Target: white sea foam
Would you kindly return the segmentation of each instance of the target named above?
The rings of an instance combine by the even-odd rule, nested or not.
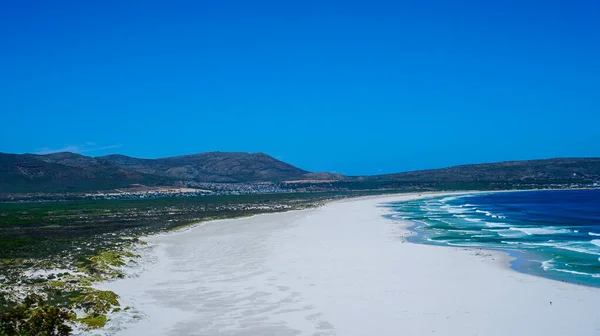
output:
[[[596,278],[600,278],[600,274],[594,274],[582,272],[570,270],[562,269],[555,268],[557,269],[553,269],[556,271],[573,274],[589,276]]]
[[[484,243],[466,242],[456,243],[446,242],[447,245],[454,246],[467,247],[484,248],[488,248],[489,246],[489,245]]]
[[[513,242],[503,241],[503,243],[510,244],[518,245],[524,248],[550,247],[564,250],[586,254],[593,255],[600,255],[598,251],[591,250],[583,246],[577,245],[574,243],[563,243],[555,242],[553,243],[549,242],[545,243],[539,242],[540,243],[518,242]]]
[[[426,240],[433,243],[436,243],[445,244],[449,242],[446,240],[437,240],[429,238],[426,239]]]
[[[454,232],[462,234],[472,234],[470,235],[478,234],[481,232],[477,230],[470,230],[460,229],[458,230],[452,230],[452,232]]]
[[[444,211],[446,211],[453,214],[461,214],[467,212],[468,210],[461,207],[446,205],[444,205],[439,208],[446,210]]]
[[[590,249],[580,245],[578,245],[575,243],[524,243],[524,245],[537,246],[545,246],[552,247],[565,250],[576,252],[593,255],[600,255],[600,253],[597,251],[590,250]]]
[[[441,218],[438,218],[437,220],[452,227],[454,226],[454,223],[448,221]]]
[[[596,240],[592,240],[591,243],[599,247],[600,247],[600,239],[594,239]]]
[[[420,210],[427,213],[440,213],[441,211],[436,207],[424,206],[420,206]]]
[[[571,231],[567,229],[560,229],[549,227],[529,228],[511,227],[510,230],[513,230],[522,232],[528,235],[545,235],[562,234],[566,234],[571,233]]]
[[[542,262],[542,268],[545,270],[543,271],[547,271],[553,267],[554,265],[553,266],[554,259],[550,259],[552,260],[547,260]]]
[[[451,197],[446,197],[439,200],[440,202],[445,203],[449,201],[455,200],[459,198],[458,196],[449,196]]]
[[[487,216],[492,216],[493,214],[491,212],[482,210],[475,210],[475,212],[480,213],[482,213],[486,215]]]
[[[489,230],[487,231],[492,231],[503,237],[512,238],[518,238],[523,237],[526,235],[522,232],[521,232],[514,230],[510,229],[500,230]]]
[[[594,236],[600,236],[600,233],[588,232],[589,235]]]
[[[485,222],[485,224],[487,227],[494,228],[504,228],[509,227],[509,225],[505,223],[493,222]]]
[[[495,214],[489,211],[481,210],[480,210],[475,207],[470,208],[470,210],[478,213],[483,214],[488,217],[495,218],[506,218],[506,217],[501,215]],[[469,207],[473,205],[468,204],[470,205],[464,205],[464,207]]]

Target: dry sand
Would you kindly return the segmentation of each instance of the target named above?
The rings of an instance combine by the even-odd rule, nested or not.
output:
[[[154,247],[145,254],[145,261],[134,277],[102,284],[98,287],[116,291],[122,298],[122,303],[136,309],[115,314],[105,330],[109,335],[356,335],[600,335],[600,290],[555,281],[519,273],[508,268],[507,257],[504,253],[404,243],[408,223],[382,218],[388,211],[381,203],[417,198],[419,195],[401,195],[334,202],[318,209],[255,216],[249,218],[208,222],[183,231],[155,236],[147,239]]]

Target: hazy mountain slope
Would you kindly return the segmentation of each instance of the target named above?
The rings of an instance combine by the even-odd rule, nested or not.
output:
[[[164,178],[160,178],[123,169],[108,162],[96,161],[95,159],[71,153],[62,153],[46,155],[18,154],[10,154],[0,153],[0,193],[37,192],[71,192],[104,190],[128,187],[133,184],[162,185],[170,181]]]
[[[358,189],[399,188],[461,189],[478,188],[504,189],[522,185],[585,183],[600,181],[600,158],[569,158],[523,161],[517,161],[457,166],[446,168],[373,176],[350,177],[329,173],[312,173],[276,159],[263,153],[210,152],[191,155],[153,159],[142,159],[119,155],[110,155],[102,157],[92,157],[71,153],[59,153],[44,155],[22,154],[0,154],[0,193],[71,192],[106,190],[128,187],[137,184],[152,186],[162,186],[194,181],[217,182],[295,181],[289,185],[297,185],[303,188],[317,180],[328,182],[319,184],[319,188]]]
[[[308,172],[263,153],[223,152],[208,152],[197,154],[155,159],[141,159],[120,155],[109,155],[100,158],[111,162],[124,168],[145,173],[187,180],[218,182],[280,181],[292,179],[303,179]]]
[[[522,182],[541,181],[550,182],[591,181],[600,179],[600,158],[559,158],[555,159],[520,161],[513,161],[494,163],[463,165],[440,169],[424,170],[392,174],[362,177],[363,180],[378,181],[447,182],[495,181],[504,182]]]

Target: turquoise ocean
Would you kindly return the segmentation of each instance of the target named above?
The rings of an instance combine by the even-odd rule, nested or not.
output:
[[[516,258],[511,263],[511,267],[518,271],[556,280],[570,282],[589,286],[600,287],[600,190],[550,190],[544,191],[509,192],[459,195],[424,199],[388,204],[395,212],[389,217],[411,221],[415,224],[410,229],[418,234],[408,239],[414,243],[476,248],[506,251]]]

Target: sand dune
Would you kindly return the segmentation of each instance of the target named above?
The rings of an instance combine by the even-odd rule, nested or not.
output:
[[[114,315],[106,330],[108,334],[129,335],[462,335],[600,335],[600,290],[549,280],[515,272],[507,267],[508,256],[497,252],[420,245],[404,242],[407,224],[381,217],[389,211],[380,205],[386,202],[416,198],[418,194],[359,199],[332,203],[323,208],[204,223],[188,230],[148,238],[153,248],[146,253],[145,261],[134,277],[102,284],[98,287],[114,290],[122,297],[122,303],[136,308]]]

